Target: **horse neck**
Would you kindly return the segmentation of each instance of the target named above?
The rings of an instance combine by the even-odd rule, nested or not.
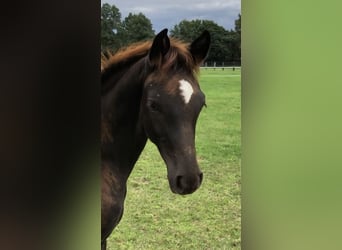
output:
[[[144,73],[145,67],[144,59],[142,59],[123,72],[119,72],[120,76],[115,85],[108,93],[102,96],[102,122],[106,123],[109,133],[109,139],[102,143],[101,154],[103,161],[110,161],[112,166],[115,166],[122,176],[128,178],[134,166],[146,143],[147,138],[139,117],[140,109],[140,105],[143,89],[143,84],[146,77]]]

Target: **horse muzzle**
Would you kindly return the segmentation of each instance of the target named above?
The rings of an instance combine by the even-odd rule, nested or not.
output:
[[[184,150],[174,150],[176,151],[169,150],[165,147],[158,146],[158,148],[164,161],[166,164],[167,168],[169,185],[172,192],[178,194],[183,195],[190,194],[196,191],[200,186],[202,182],[203,178],[203,174],[200,169],[197,162],[195,150],[194,146],[182,147],[178,147]]]
[[[175,176],[171,177],[171,176],[168,177],[169,181],[170,188],[172,192],[178,194],[183,195],[190,194],[196,191],[200,186],[202,182],[203,178],[203,174],[204,173],[200,172],[197,174],[185,174],[183,175],[179,174]]]

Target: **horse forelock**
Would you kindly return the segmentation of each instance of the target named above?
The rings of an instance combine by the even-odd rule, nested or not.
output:
[[[182,69],[191,73],[198,73],[199,69],[199,65],[196,64],[189,50],[189,44],[183,42],[177,39],[173,38],[171,38],[171,46],[167,54],[164,56],[162,64],[160,65],[160,69],[164,71],[168,71],[174,68]]]

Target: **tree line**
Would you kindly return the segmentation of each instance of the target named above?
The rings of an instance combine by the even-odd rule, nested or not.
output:
[[[211,47],[207,62],[215,62],[219,63],[226,62],[233,65],[239,65],[241,61],[241,17],[240,13],[235,21],[235,26],[234,30],[227,30],[223,27],[210,20],[184,20],[173,27],[170,31],[171,36],[178,38],[187,42],[191,42],[203,32],[203,30],[207,30],[210,32],[212,39]],[[101,6],[101,51],[116,51],[120,48],[136,42],[153,39],[155,32],[152,28],[152,23],[143,13],[135,14],[130,13],[123,20],[120,11],[116,6],[106,3]]]

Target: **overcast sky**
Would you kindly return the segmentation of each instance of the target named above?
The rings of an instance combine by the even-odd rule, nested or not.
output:
[[[234,29],[234,22],[237,18],[239,13],[241,13],[241,0],[167,0],[169,1],[161,0],[101,0],[101,5],[104,3],[108,3],[111,5],[115,5],[120,11],[122,16],[122,20],[130,13],[137,13],[141,12],[151,20],[154,29],[156,33],[165,28],[171,29],[177,24],[184,19],[188,20],[199,19],[206,19],[211,20],[228,30],[230,29]]]

